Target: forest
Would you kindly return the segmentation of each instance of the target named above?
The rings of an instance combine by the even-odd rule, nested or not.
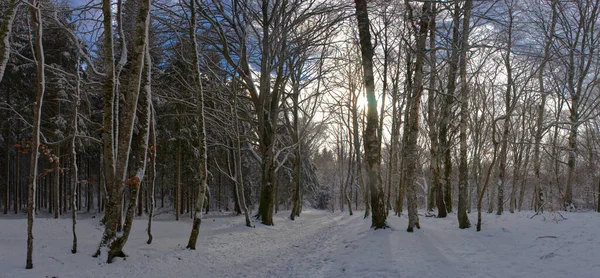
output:
[[[376,240],[380,234],[409,241],[407,232],[422,236],[430,226],[461,238],[461,231],[511,230],[540,219],[580,226],[600,218],[600,0],[559,1],[489,0],[326,0],[0,0],[0,197],[0,238],[19,238],[28,251],[18,258],[21,268],[33,269],[37,253],[43,261],[50,257],[37,243],[68,232],[69,237],[56,252],[77,254],[78,258],[106,265],[136,255],[133,262],[143,261],[143,244],[204,252],[209,240],[217,240],[221,228],[259,238],[264,246],[289,239],[276,233],[315,229],[313,236],[328,242],[340,235],[316,232],[319,225],[365,227]],[[266,272],[227,274],[232,276],[307,277],[352,276],[344,266],[342,273]],[[160,236],[177,234],[178,242],[168,246]],[[399,277],[370,271],[354,277]],[[561,250],[554,248],[539,259],[551,259]],[[452,237],[428,243],[443,247]],[[560,236],[541,234],[536,239],[549,240]],[[0,253],[0,278],[3,260],[13,255]],[[9,249],[11,243],[0,240],[0,249]],[[57,277],[78,277],[58,270]],[[499,226],[498,221],[511,222],[511,228]],[[130,253],[125,243],[134,241],[135,246]],[[28,272],[8,272],[18,278]],[[231,250],[246,249],[242,243]]]

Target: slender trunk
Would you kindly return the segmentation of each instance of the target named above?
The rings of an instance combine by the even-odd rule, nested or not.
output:
[[[237,93],[234,97],[234,104],[232,108],[233,109],[235,132],[236,137],[235,140],[235,156],[236,178],[236,186],[241,209],[244,213],[246,225],[248,227],[252,227],[248,209],[246,204],[245,197],[244,183],[242,167],[241,140],[241,134],[239,128],[239,121],[237,111],[236,112],[237,106],[238,96]]]
[[[181,139],[177,139],[177,152],[176,163],[175,184],[175,193],[174,191],[175,199],[174,206],[176,221],[179,221],[180,210],[179,209],[179,205],[181,201],[180,195],[181,187],[181,159],[182,161],[181,155],[182,157]]]
[[[26,269],[33,269],[33,232],[34,210],[36,206],[35,199],[37,180],[38,164],[40,140],[40,127],[42,107],[45,91],[45,61],[43,44],[42,40],[43,36],[43,28],[41,10],[41,2],[38,0],[29,0],[29,10],[35,37],[35,53],[37,72],[37,94],[33,109],[33,127],[31,143],[29,184],[28,191],[28,213],[27,219],[28,224],[27,230],[28,234],[27,241],[27,250]]]
[[[518,211],[521,211],[525,193],[525,184],[527,180],[527,176],[529,169],[530,150],[531,146],[526,147],[526,153],[525,162],[524,162],[522,171],[521,176],[521,181],[518,201],[517,208]]]
[[[505,68],[507,72],[507,83],[505,91],[505,112],[502,136],[502,140],[500,148],[499,166],[496,181],[497,179],[497,215],[502,215],[504,208],[504,187],[505,187],[508,147],[508,138],[511,125],[512,103],[512,76],[511,57],[512,35],[512,11],[509,11],[508,42],[507,51],[503,59],[504,59]]]
[[[9,208],[10,183],[10,131],[11,125],[9,119],[11,115],[7,111],[5,116],[7,120],[5,128],[5,133],[4,137],[5,143],[5,184],[4,215],[8,214]],[[7,105],[10,105],[10,95],[9,90],[6,90],[6,101]]]
[[[196,18],[194,4],[195,0],[191,0],[190,5],[191,19],[189,29],[190,38],[194,52],[193,59],[195,69],[194,76],[194,84],[196,91],[197,121],[198,135],[199,165],[200,179],[198,182],[198,193],[193,212],[193,226],[187,246],[188,249],[195,249],[201,223],[201,217],[207,180],[207,150],[206,139],[204,105],[204,93],[202,81],[200,64],[198,60],[199,53],[196,38]]]
[[[460,97],[461,101],[460,110],[460,153],[459,176],[459,188],[458,213],[459,228],[463,229],[471,226],[467,213],[468,195],[468,181],[469,177],[468,168],[467,125],[469,118],[469,93],[466,66],[467,68],[467,53],[469,46],[470,21],[472,5],[472,0],[466,0],[464,6],[464,14],[462,30],[462,44],[460,58],[460,78],[461,86]]]
[[[579,97],[578,93],[571,96],[571,104],[570,127],[568,139],[568,159],[567,163],[568,169],[566,187],[563,204],[565,210],[570,210],[574,208],[573,199],[573,185],[576,173],[575,174],[577,152],[577,148],[579,117]]]
[[[15,170],[14,193],[14,213],[17,215],[20,207],[21,198],[20,193],[21,190],[20,187],[21,174],[20,163],[20,150],[16,148],[15,153]],[[20,143],[20,120],[17,124],[17,129],[16,142]]]
[[[493,150],[493,154],[492,159],[487,172],[485,181],[481,191],[478,198],[477,208],[478,212],[478,218],[476,228],[477,231],[481,231],[482,217],[482,201],[489,183],[490,179],[497,157],[498,142],[496,140],[496,119],[492,124],[492,134]]]
[[[154,210],[156,205],[155,201],[156,171],[157,142],[156,137],[156,123],[155,112],[152,103],[150,99],[150,138],[151,142],[150,153],[150,175],[148,179],[149,185],[149,207],[147,231],[148,237],[147,244],[151,244],[153,239],[152,230],[152,222],[154,214]],[[146,65],[148,69],[151,69],[152,65],[150,56],[149,47],[146,47]],[[151,70],[148,70],[146,74],[147,74],[147,81],[151,81]]]
[[[73,117],[72,121],[73,129],[73,136],[71,140],[71,162],[72,166],[71,173],[71,197],[72,224],[73,242],[71,251],[73,254],[77,253],[77,244],[78,246],[76,230],[77,216],[77,206],[76,201],[77,188],[79,183],[78,178],[77,153],[76,145],[76,141],[78,132],[78,117],[80,101],[80,69],[79,58],[76,69],[77,73],[77,81],[76,90],[74,98]]]
[[[351,91],[352,99],[351,98],[352,108],[351,114],[352,120],[352,140],[351,144],[354,148],[355,160],[355,170],[357,174],[357,179],[358,185],[363,191],[363,197],[365,209],[364,218],[367,218],[370,214],[369,192],[369,188],[365,184],[362,170],[363,166],[361,146],[359,132],[360,128],[358,120],[358,96],[355,94],[357,93],[354,87]],[[351,171],[350,167],[347,171]],[[353,159],[350,157],[351,161]]]
[[[300,197],[301,185],[301,165],[302,161],[301,152],[301,145],[299,135],[299,130],[298,126],[299,118],[298,114],[299,106],[298,108],[299,89],[295,85],[295,91],[292,97],[293,101],[293,130],[292,135],[294,144],[296,144],[295,150],[294,167],[294,186],[295,188],[293,198],[294,201],[290,218],[292,221],[296,217],[300,215],[300,205],[301,201]]]
[[[386,203],[387,205],[386,212],[388,213],[393,207],[391,202],[392,188],[392,184],[397,181],[396,174],[397,158],[397,146],[399,134],[397,109],[398,97],[398,93],[394,85],[392,93],[392,132],[390,140],[390,145],[388,166],[387,195],[387,199]]]
[[[59,214],[59,196],[60,174],[60,147],[58,147],[57,150],[57,154],[54,163],[55,164],[54,173],[53,177],[54,179],[52,183],[53,187],[53,196],[52,200],[53,202],[54,218],[58,220]]]

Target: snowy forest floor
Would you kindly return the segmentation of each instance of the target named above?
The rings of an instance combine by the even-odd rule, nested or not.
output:
[[[153,225],[154,243],[146,245],[146,231],[147,219],[136,220],[125,250],[129,257],[109,264],[92,257],[102,232],[98,218],[83,217],[78,223],[79,253],[71,254],[71,220],[67,218],[57,220],[37,217],[34,227],[34,269],[25,271],[26,219],[0,217],[0,277],[254,277],[598,277],[600,270],[600,214],[591,212],[561,213],[565,220],[560,215],[547,213],[531,218],[533,212],[524,212],[499,216],[483,213],[483,230],[477,233],[474,226],[466,230],[459,230],[455,213],[444,219],[420,217],[421,229],[412,234],[405,232],[407,217],[388,217],[389,230],[370,230],[370,218],[364,220],[360,211],[353,216],[323,211],[306,211],[295,221],[289,221],[287,212],[279,212],[275,218],[275,226],[265,226],[257,223],[255,228],[245,228],[243,216],[209,215],[202,221],[201,232],[196,252],[184,249],[192,226],[189,217],[175,223],[168,214],[159,215]],[[469,215],[472,224],[476,224],[476,212]]]

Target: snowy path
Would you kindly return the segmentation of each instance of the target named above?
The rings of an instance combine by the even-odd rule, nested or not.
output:
[[[563,214],[568,219],[557,222],[551,217],[544,221],[542,215],[529,220],[531,213],[509,214],[500,217],[484,214],[484,230],[478,234],[474,228],[463,230],[457,229],[456,215],[452,214],[447,219],[421,218],[422,229],[410,234],[405,232],[407,218],[390,216],[388,222],[392,229],[374,231],[369,228],[371,219],[362,219],[362,213],[352,216],[340,213],[333,214],[321,211],[309,211],[293,222],[287,219],[287,211],[277,214],[273,228],[257,224],[255,229],[243,227],[243,217],[212,215],[203,220],[197,251],[184,250],[191,224],[188,218],[181,221],[157,220],[154,225],[154,243],[147,246],[145,232],[146,220],[136,220],[131,238],[125,248],[128,258],[109,265],[91,257],[101,232],[97,219],[84,219],[79,222],[80,253],[74,255],[69,253],[71,240],[69,219],[36,219],[35,231],[34,270],[24,270],[26,227],[25,219],[7,219],[0,217],[0,278],[12,277],[248,277],[600,277],[600,262],[596,258],[600,257],[600,214],[592,213]],[[470,220],[475,223],[475,214],[470,214]]]

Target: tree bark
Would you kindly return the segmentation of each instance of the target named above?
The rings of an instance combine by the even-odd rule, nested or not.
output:
[[[197,121],[198,135],[199,165],[200,179],[198,182],[198,192],[193,212],[193,222],[192,231],[187,246],[188,249],[196,250],[195,249],[201,223],[202,209],[203,207],[207,181],[207,176],[208,172],[207,167],[207,153],[204,107],[204,91],[202,81],[200,65],[198,58],[199,55],[196,37],[196,29],[195,0],[190,0],[190,10],[191,14],[190,19],[189,34],[193,50],[193,59],[195,70],[194,75],[194,87],[196,91],[196,105],[197,113],[196,117]]]
[[[452,202],[452,176],[451,141],[451,136],[449,133],[450,127],[451,109],[454,104],[456,87],[456,76],[458,72],[458,68],[460,48],[460,43],[461,43],[459,30],[460,26],[460,19],[458,1],[455,1],[452,19],[453,17],[453,26],[452,45],[450,59],[448,62],[448,76],[446,96],[441,106],[440,130],[439,132],[440,152],[442,152],[444,176],[445,190],[444,194],[446,209],[447,212],[452,212],[453,203]]]
[[[10,0],[7,11],[6,9],[0,26],[0,82],[2,81],[3,77],[10,55],[10,36],[14,22],[18,9],[23,2],[19,0]]]
[[[45,61],[43,43],[43,25],[41,11],[41,0],[29,0],[29,11],[33,26],[35,39],[35,53],[37,73],[36,101],[33,108],[33,127],[31,145],[28,196],[27,230],[28,234],[27,241],[27,250],[26,269],[33,269],[33,231],[34,211],[36,206],[35,199],[37,183],[38,162],[40,142],[40,126],[43,102],[45,91]]]
[[[149,198],[150,206],[149,210],[147,231],[148,237],[147,244],[151,244],[153,239],[152,230],[152,222],[154,214],[154,210],[156,206],[155,195],[156,178],[157,174],[156,167],[157,145],[156,134],[156,123],[155,114],[152,103],[151,104],[150,111],[151,115],[150,126],[150,137],[151,141],[150,156],[150,174],[149,181],[150,185]],[[149,57],[149,50],[147,49],[146,55],[148,55],[147,61],[147,65],[151,65]],[[152,77],[148,77],[149,79]]]
[[[122,122],[121,127],[124,132],[119,132],[117,158],[113,165],[116,165],[113,179],[106,182],[112,186],[109,192],[109,206],[112,212],[107,219],[107,225],[100,245],[95,255],[99,255],[101,246],[109,246],[107,263],[111,263],[114,257],[121,257],[125,256],[122,249],[128,239],[136,206],[140,183],[143,178],[146,164],[149,118],[149,101],[150,97],[146,89],[140,90],[144,63],[145,49],[148,45],[148,33],[150,18],[150,0],[141,0],[138,4],[138,13],[136,23],[136,30],[129,79],[124,91],[124,109],[122,113]],[[144,96],[141,101],[142,113],[145,117],[140,118],[140,137],[142,149],[141,155],[144,159],[140,167],[136,169],[135,176],[130,179],[126,178],[129,162],[135,120],[140,92],[144,90]],[[121,207],[123,192],[123,183],[127,183],[129,187],[129,202],[122,234],[116,236],[114,229],[121,213]],[[103,9],[110,14],[110,1],[104,0]],[[107,29],[112,29],[112,25],[107,24],[105,14],[105,34]],[[105,145],[105,153],[107,148]]]
[[[417,28],[415,24],[414,29],[416,34],[414,74],[412,86],[408,88],[411,92],[412,102],[411,106],[407,107],[411,112],[407,125],[408,139],[405,147],[406,170],[407,194],[408,216],[409,218],[407,232],[413,232],[414,227],[420,229],[418,213],[417,196],[416,175],[418,160],[418,153],[417,144],[419,129],[419,116],[422,96],[424,89],[424,67],[426,52],[426,43],[432,9],[432,4],[429,2],[425,2],[422,7],[422,11]],[[409,20],[414,22],[414,17],[412,8],[406,0],[406,5],[409,12]]]
[[[241,135],[239,127],[239,121],[237,111],[237,107],[238,96],[235,92],[234,100],[234,104],[232,108],[234,117],[235,135],[235,159],[236,175],[236,179],[235,186],[236,186],[241,209],[244,213],[246,225],[248,227],[252,227],[248,209],[245,199],[244,181],[243,176],[242,164],[241,143]]]
[[[71,173],[71,195],[70,199],[71,203],[72,219],[72,224],[73,242],[71,251],[73,254],[77,253],[78,241],[76,232],[77,214],[77,205],[76,200],[77,188],[79,184],[78,177],[77,153],[76,142],[78,131],[78,117],[80,101],[80,67],[79,60],[78,58],[77,71],[77,81],[76,90],[74,98],[73,117],[72,122],[73,128],[73,132],[71,142],[71,162],[72,166]]]
[[[122,207],[122,192],[120,182],[115,184],[116,172],[115,158],[116,154],[115,143],[115,119],[118,115],[114,115],[115,97],[115,76],[114,57],[113,30],[112,26],[113,22],[111,0],[103,0],[102,5],[104,38],[103,39],[104,64],[106,75],[103,87],[104,106],[102,135],[103,147],[103,157],[106,188],[106,197],[107,201],[104,219],[105,230],[97,251],[93,256],[99,256],[101,249],[107,245],[110,239],[116,235],[117,228],[120,223],[120,218]]]
[[[476,228],[477,231],[481,231],[482,217],[482,202],[490,180],[491,174],[493,172],[493,168],[495,164],[497,156],[498,143],[496,140],[496,123],[497,119],[492,122],[492,134],[493,150],[493,154],[492,159],[487,172],[485,181],[481,191],[478,197],[477,210],[478,208],[478,218]]]
[[[9,209],[10,193],[10,150],[11,149],[10,142],[10,132],[11,124],[9,119],[10,117],[10,113],[6,112],[5,116],[7,120],[5,126],[5,132],[4,136],[5,144],[5,182],[4,215],[8,214]],[[10,95],[9,90],[6,90],[6,103],[10,106]],[[16,197],[15,200],[16,202]]]
[[[433,4],[429,24],[430,40],[430,72],[428,104],[429,128],[429,135],[431,143],[430,156],[430,169],[432,173],[431,187],[433,188],[435,200],[435,205],[438,211],[437,218],[445,218],[447,214],[444,198],[443,186],[440,175],[440,159],[439,152],[440,148],[439,143],[438,124],[438,120],[437,112],[435,91],[437,74],[436,51],[435,52],[436,43],[435,39],[436,25],[436,4]]]
[[[387,215],[385,208],[385,196],[381,179],[380,156],[380,146],[377,132],[378,128],[378,119],[377,102],[375,94],[375,87],[373,69],[373,49],[371,41],[370,26],[366,0],[355,0],[356,12],[361,50],[363,74],[363,80],[366,90],[366,94],[368,103],[367,120],[364,142],[366,158],[367,174],[370,192],[372,212],[372,227],[376,229],[385,228]]]
[[[466,0],[464,6],[464,14],[462,30],[462,44],[460,58],[460,71],[461,89],[460,93],[461,97],[460,114],[460,153],[459,176],[459,187],[458,214],[459,228],[463,229],[471,226],[467,213],[468,195],[468,182],[469,178],[468,169],[467,125],[469,118],[469,93],[466,66],[467,68],[467,53],[469,46],[470,21],[472,5],[472,0]]]

